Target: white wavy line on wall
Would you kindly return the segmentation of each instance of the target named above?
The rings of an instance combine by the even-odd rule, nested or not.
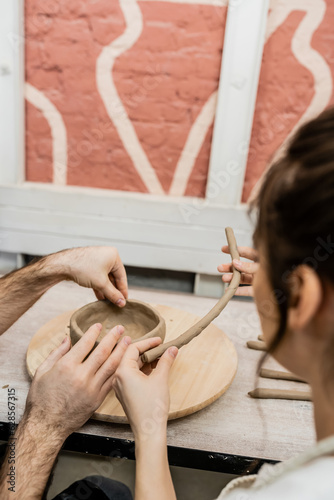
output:
[[[293,53],[299,63],[310,71],[314,79],[314,87],[315,93],[309,105],[306,110],[280,146],[273,155],[271,162],[264,171],[263,174],[269,168],[271,163],[278,159],[283,153],[290,139],[299,127],[308,120],[316,116],[325,109],[329,102],[332,94],[333,86],[331,71],[326,61],[316,50],[311,47],[312,36],[323,20],[327,6],[324,0],[291,0],[287,5],[285,0],[272,0],[270,5],[271,9],[268,20],[266,41],[286,19],[290,13],[295,10],[306,11],[306,14],[300,23],[293,36],[291,47]],[[249,200],[256,196],[262,180],[262,176],[254,186],[250,195]]]
[[[267,23],[265,38],[265,44],[272,35],[286,19],[290,13],[293,9],[290,4],[287,4],[281,1],[277,3],[277,0],[272,0],[270,4],[270,8]]]
[[[290,137],[301,124],[312,118],[325,109],[329,102],[333,91],[333,85],[331,71],[327,63],[321,54],[311,47],[312,38],[313,34],[322,22],[326,11],[326,3],[322,0],[315,1],[313,0],[306,15],[302,20],[296,31],[292,40],[292,51],[298,61],[313,74],[314,82],[314,87],[315,93],[310,104],[297,124],[288,136]]]
[[[312,9],[314,1],[318,0],[270,0],[268,20],[267,22],[266,37],[266,42],[270,37],[279,27],[286,19],[291,12],[298,10],[304,12],[308,12],[308,9]]]
[[[162,0],[165,2],[175,3],[188,4],[193,4],[206,5],[215,6],[219,7],[226,6],[230,3],[233,3],[233,0],[229,2],[229,0]],[[157,1],[161,2],[161,0],[138,0],[141,1],[148,1],[153,2]],[[235,0],[240,3],[241,0]]]
[[[151,165],[138,138],[132,123],[129,118],[115,86],[112,73],[114,64],[117,58],[132,47],[138,39],[142,32],[143,26],[142,15],[136,0],[120,0],[120,6],[123,13],[126,25],[125,31],[109,45],[103,48],[97,60],[96,67],[96,73],[97,87],[109,116],[116,128],[125,148],[142,180],[150,193],[155,194],[165,194],[155,171]]]
[[[53,172],[53,183],[57,185],[66,185],[67,177],[67,137],[66,128],[62,117],[60,113],[51,101],[38,89],[27,82],[25,84],[25,98],[34,106],[39,110],[40,110],[50,126],[52,139]]]
[[[202,108],[191,128],[177,165],[169,192],[170,195],[175,196],[180,196],[184,195],[192,171],[197,158],[206,136],[208,130],[214,119],[217,100],[217,91],[214,91]]]
[[[333,84],[331,71],[327,63],[321,54],[311,47],[312,37],[324,18],[327,6],[324,0],[309,0],[306,2],[302,0],[295,0],[288,6],[294,10],[306,10],[306,15],[301,21],[294,34],[291,45],[291,49],[298,62],[307,69],[312,75],[314,79],[314,95],[308,107],[273,156],[273,162],[284,152],[290,139],[302,124],[316,116],[325,109],[329,102],[333,91]]]

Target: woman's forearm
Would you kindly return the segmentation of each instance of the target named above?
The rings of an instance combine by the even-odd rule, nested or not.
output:
[[[21,269],[12,272],[0,278],[0,334],[4,333],[19,317],[23,314],[52,286],[63,280],[66,277],[62,275],[62,270],[58,260],[58,254],[54,254],[43,258]]]
[[[135,496],[135,500],[176,500],[175,492],[170,473],[167,454],[167,450],[166,434],[156,434],[152,436],[145,436],[145,439],[136,439],[136,473]]]

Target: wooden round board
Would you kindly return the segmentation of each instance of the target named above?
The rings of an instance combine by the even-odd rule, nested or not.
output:
[[[197,337],[187,345],[181,348],[171,370],[169,381],[171,404],[170,402],[169,420],[185,416],[195,412],[209,405],[221,396],[228,388],[232,382],[237,370],[237,354],[233,344],[227,336],[215,325],[211,324]],[[29,345],[26,358],[28,373],[32,377],[38,367],[51,351],[61,343],[65,335],[69,335],[69,320],[74,311],[68,311],[50,321],[37,331]],[[167,329],[165,342],[167,342],[177,337],[198,320],[197,316],[175,308],[159,305],[153,305],[165,319]],[[102,404],[91,418],[118,423],[127,423],[127,419],[113,391],[111,391]]]

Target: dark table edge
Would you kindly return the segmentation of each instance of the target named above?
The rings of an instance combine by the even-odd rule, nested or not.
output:
[[[168,446],[168,456],[170,465],[175,466],[236,475],[243,475],[257,473],[260,468],[264,463],[275,464],[277,461],[252,457],[192,449],[172,446]],[[133,441],[110,437],[93,435],[81,433],[73,433],[66,440],[62,448],[63,450],[85,454],[108,457],[112,458],[135,459],[135,447]],[[0,440],[4,441],[8,441],[10,430],[8,422],[0,422]]]

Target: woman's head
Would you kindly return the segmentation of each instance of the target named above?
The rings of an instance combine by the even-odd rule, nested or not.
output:
[[[302,126],[292,140],[283,157],[273,164],[266,174],[254,205],[258,211],[254,237],[254,243],[260,254],[260,269],[255,279],[254,290],[264,332],[273,352],[278,354],[278,359],[290,369],[299,372],[304,371],[302,357],[315,340],[315,336],[310,333],[321,326],[322,330],[318,332],[318,339],[324,344],[318,349],[323,349],[327,342],[331,357],[334,361],[334,319],[331,327],[330,320],[331,309],[330,302],[334,297],[334,109],[328,109],[315,119]],[[296,354],[300,354],[300,360],[296,360]],[[268,291],[271,297],[268,301]]]

